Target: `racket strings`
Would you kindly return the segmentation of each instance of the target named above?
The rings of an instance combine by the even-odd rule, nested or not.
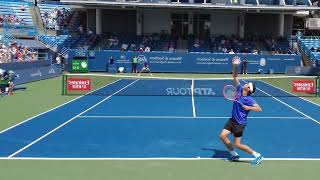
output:
[[[236,91],[232,88],[227,88],[225,92],[225,94],[227,97],[227,98],[231,99],[235,99],[236,97]]]

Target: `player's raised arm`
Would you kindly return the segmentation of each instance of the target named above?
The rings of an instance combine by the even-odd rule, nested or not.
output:
[[[237,56],[236,56],[232,59],[233,71],[233,76],[234,82],[236,87],[238,87],[238,86],[240,83],[237,76],[238,76],[238,71],[237,73],[238,66],[240,63],[240,58]]]
[[[243,108],[245,110],[251,110],[255,112],[261,112],[262,110],[262,109],[259,105],[255,103],[256,104],[251,105],[253,106],[248,106],[244,105]]]

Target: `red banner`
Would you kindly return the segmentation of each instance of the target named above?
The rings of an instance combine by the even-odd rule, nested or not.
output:
[[[88,78],[68,78],[67,81],[68,85],[67,83],[67,89],[72,91],[76,90],[77,92],[77,90],[84,91],[90,91],[91,89],[91,80]]]
[[[315,91],[315,84],[313,80],[294,80],[293,83],[293,92],[299,92],[314,93]]]

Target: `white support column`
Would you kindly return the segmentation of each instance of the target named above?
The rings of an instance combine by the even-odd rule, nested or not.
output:
[[[143,23],[143,14],[141,13],[143,13],[141,10],[137,10],[136,17],[136,28],[137,26],[136,33],[138,35],[142,35]]]
[[[238,22],[239,28],[239,36],[240,38],[244,38],[244,34],[245,20],[245,14],[240,14],[239,17],[239,24]]]
[[[194,21],[193,23],[194,13],[190,11],[188,13],[188,34],[193,34],[194,32],[193,25]]]
[[[102,31],[102,29],[101,24],[102,24],[101,20],[101,16],[102,12],[101,14],[101,9],[96,9],[96,34],[100,35]]]
[[[283,37],[284,33],[284,13],[280,13],[279,16],[279,22],[278,27],[279,27],[278,31],[278,35],[282,37]]]

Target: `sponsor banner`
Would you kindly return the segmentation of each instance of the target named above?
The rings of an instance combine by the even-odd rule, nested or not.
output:
[[[91,89],[91,82],[90,78],[68,78],[67,81],[67,90],[70,91],[90,91]]]
[[[293,83],[293,92],[297,93],[297,92],[314,93],[315,91],[315,82],[312,80],[294,80]]]
[[[15,84],[21,84],[30,82],[35,81],[51,78],[59,76],[62,74],[62,71],[60,67],[56,65],[53,65],[49,66],[42,67],[36,68],[34,68],[19,70],[14,71],[17,76],[14,81]]]
[[[16,71],[14,70],[20,70],[32,68],[48,66],[52,64],[51,63],[49,60],[40,60],[38,61],[19,62],[5,63],[0,63],[0,68],[3,69]]]
[[[309,67],[295,66],[289,66],[286,70],[286,74],[289,75],[306,75],[315,76],[320,75],[320,68],[313,67]]]
[[[76,72],[81,73],[83,73],[88,72],[89,68],[88,70],[88,60],[84,59],[79,59],[77,58],[72,60],[72,65],[71,72],[76,73]]]
[[[96,56],[89,58],[88,65],[89,71],[107,71],[107,60],[112,56],[115,60],[115,64],[118,68],[123,66],[126,72],[131,72],[132,59],[136,56],[138,59],[138,69],[141,70],[143,62],[147,62],[149,65],[152,72],[172,72],[195,73],[230,73],[232,70],[232,58],[235,56],[239,56],[242,61],[245,57],[248,61],[248,73],[268,72],[281,73],[285,73],[287,66],[300,66],[301,57],[297,55],[265,55],[243,54],[224,54],[202,53],[181,53],[159,52],[132,52],[110,51],[97,51],[93,54]],[[69,62],[68,70],[72,70],[72,61],[79,53],[75,50],[70,50],[68,55],[70,63]],[[239,72],[241,69],[241,64],[239,67]]]

